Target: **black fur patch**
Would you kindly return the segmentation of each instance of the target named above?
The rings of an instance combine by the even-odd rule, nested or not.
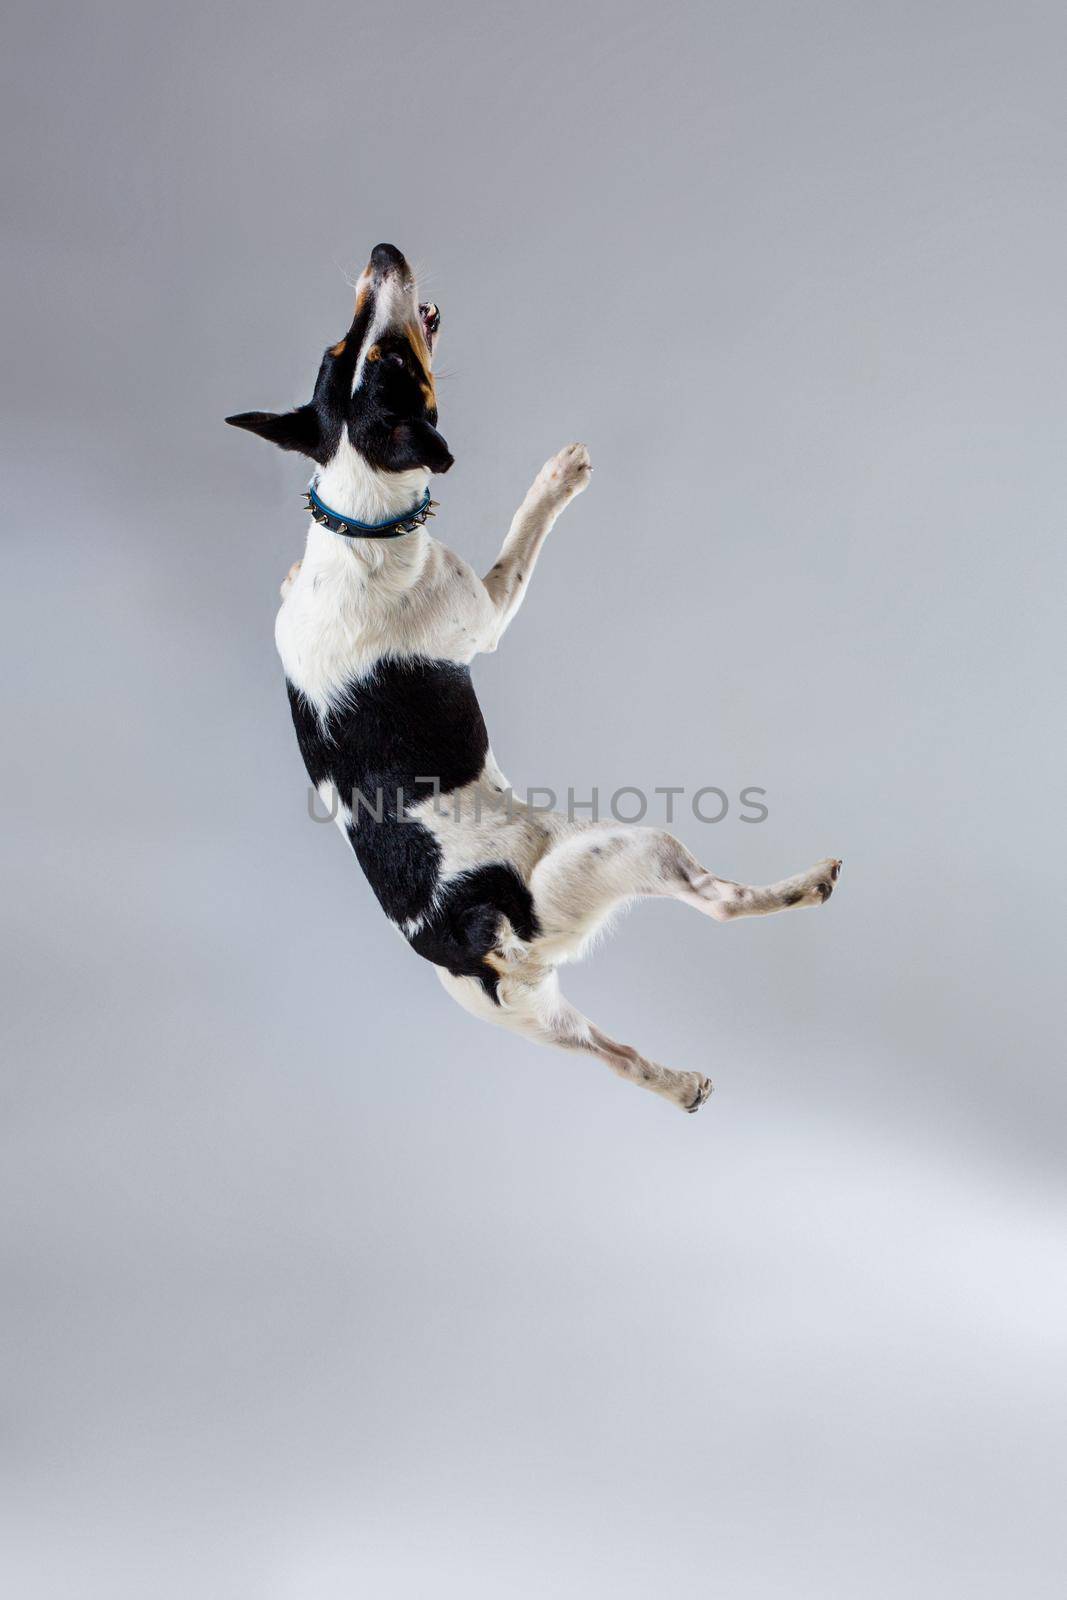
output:
[[[518,935],[528,940],[538,931],[530,894],[517,873],[505,863],[490,863],[458,878],[435,898],[440,876],[440,849],[431,830],[404,817],[404,808],[437,793],[446,796],[479,776],[487,757],[488,737],[468,667],[454,663],[416,658],[381,662],[369,677],[352,682],[342,706],[322,719],[292,683],[287,684],[297,738],[308,774],[315,787],[330,780],[353,815],[347,834],[364,873],[386,914],[397,924],[424,919],[409,941],[419,954],[457,975],[476,976],[495,999],[497,975],[483,959],[496,943],[501,916],[507,916]]]
[[[415,952],[455,974],[476,977],[493,1000],[497,1000],[498,974],[484,959],[497,943],[501,916],[506,916],[518,937],[530,941],[540,931],[531,896],[518,873],[507,863],[492,863],[464,874],[449,886],[421,928],[408,939]]]

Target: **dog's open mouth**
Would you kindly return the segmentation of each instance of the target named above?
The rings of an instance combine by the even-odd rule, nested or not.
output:
[[[440,325],[440,312],[435,303],[425,303],[419,305],[419,313],[427,343],[432,351],[434,341]]]

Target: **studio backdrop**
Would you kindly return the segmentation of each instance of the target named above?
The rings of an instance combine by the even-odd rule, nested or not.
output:
[[[398,4],[17,4],[4,28],[4,512],[4,1058],[0,1215],[5,1333],[0,1587],[18,1600],[407,1600],[413,1597],[722,1600],[1052,1600],[1063,1587],[1064,1293],[1062,939],[1065,149],[1063,8],[1039,3]],[[720,876],[764,884],[828,855],[846,863],[828,907],[724,928],[666,901],[643,905],[566,984],[572,999],[613,1034],[716,1084],[697,1119],[622,1085],[599,1063],[538,1048],[464,1016],[388,926],[334,828],[313,820],[272,636],[279,583],[304,546],[307,464],[233,433],[225,415],[307,400],[321,351],[349,326],[354,279],[380,239],[405,251],[442,315],[436,390],[454,468],[434,483],[437,535],[485,573],[532,474],[569,439],[589,446],[594,480],[556,527],[504,646],[473,669],[498,761],[516,789],[535,786],[666,826]]]

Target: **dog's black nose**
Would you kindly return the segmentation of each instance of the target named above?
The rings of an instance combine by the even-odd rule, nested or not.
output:
[[[396,247],[388,243],[377,244],[371,254],[370,265],[375,272],[382,274],[392,271],[402,271],[407,274],[407,264],[404,256]]]

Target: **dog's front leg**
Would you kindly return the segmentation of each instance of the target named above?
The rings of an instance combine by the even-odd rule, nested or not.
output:
[[[543,466],[515,515],[497,561],[483,582],[495,609],[492,631],[485,648],[493,651],[519,607],[546,536],[569,501],[587,486],[592,468],[586,446],[576,443],[567,446]]]

